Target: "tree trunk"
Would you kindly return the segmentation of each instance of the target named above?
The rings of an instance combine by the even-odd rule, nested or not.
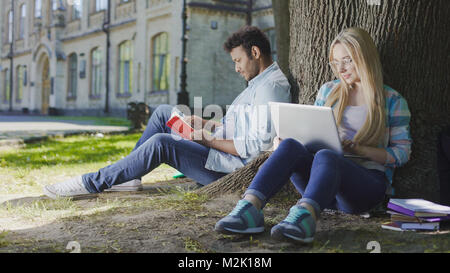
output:
[[[265,161],[269,156],[272,152],[265,152],[257,158],[247,165],[238,170],[223,177],[215,182],[203,187],[196,191],[197,193],[206,195],[212,197],[218,196],[223,194],[236,193],[242,194],[246,190],[256,173],[260,167]]]
[[[281,69],[288,79],[292,87],[292,90],[299,90],[297,83],[291,72],[289,64],[290,40],[290,25],[289,0],[272,0],[272,6],[274,15],[275,27],[277,39],[277,54],[278,58],[277,62]],[[298,92],[292,92],[291,102],[298,103]]]
[[[289,51],[290,45],[289,16],[289,1],[283,0],[284,1],[276,0],[272,0],[272,5],[274,17],[275,25],[276,36],[277,58],[278,56],[277,62],[285,75],[289,75]]]
[[[370,5],[370,3],[376,4],[377,0],[343,0],[339,1],[331,0],[290,0],[290,7],[290,70],[299,87],[299,103],[312,104],[320,86],[325,82],[333,79],[331,71],[327,64],[329,47],[335,36],[344,28],[355,26],[366,29],[374,39],[378,47],[384,71],[385,83],[401,93],[407,101],[412,114],[411,131],[414,143],[412,157],[407,165],[397,170],[394,183],[398,197],[421,197],[437,201],[439,189],[436,168],[436,148],[437,134],[445,125],[450,123],[450,95],[447,90],[449,85],[449,48],[450,40],[447,31],[450,16],[449,0],[421,1],[380,0],[380,5]]]
[[[436,169],[436,156],[437,134],[441,129],[450,124],[450,94],[447,90],[449,85],[449,68],[450,37],[446,32],[450,19],[449,0],[413,0],[409,1],[393,0],[320,0],[289,0],[290,36],[289,69],[287,73],[291,81],[292,91],[300,103],[312,104],[319,88],[323,83],[334,79],[328,64],[329,46],[338,33],[345,28],[355,26],[366,29],[374,39],[379,50],[384,71],[385,83],[401,93],[408,102],[412,114],[411,129],[413,143],[411,159],[408,164],[397,170],[394,182],[397,197],[420,197],[438,202],[439,190],[438,176]],[[202,189],[201,192],[216,195],[246,188],[267,154],[253,163],[237,171]],[[280,4],[274,6],[276,18],[288,11]],[[279,30],[278,35],[280,41],[285,41],[284,32]],[[284,28],[280,24],[277,29]]]

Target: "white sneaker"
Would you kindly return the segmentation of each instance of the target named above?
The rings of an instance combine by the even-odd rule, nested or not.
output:
[[[93,195],[85,187],[82,181],[82,177],[79,176],[74,178],[58,183],[52,185],[48,185],[43,188],[44,194],[53,199],[56,199],[66,197],[80,197],[88,195]]]
[[[143,189],[143,187],[140,179],[135,179],[124,183],[112,186],[110,189],[106,189],[105,191],[112,192],[132,191],[142,191]]]

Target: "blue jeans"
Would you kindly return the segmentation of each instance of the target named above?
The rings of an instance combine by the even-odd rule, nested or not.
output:
[[[129,155],[113,164],[103,168],[96,172],[85,174],[82,177],[83,182],[89,192],[94,193],[102,192],[106,189],[110,188],[114,185],[121,184],[134,179],[139,179],[163,163],[167,164],[178,170],[188,177],[203,185],[208,184],[222,177],[227,174],[209,170],[204,168],[209,152],[209,148],[195,142],[179,138],[175,138],[171,133],[171,129],[165,125],[170,117],[173,107],[168,105],[161,105],[155,109],[147,124],[146,129],[133,150]]]
[[[298,203],[305,202],[315,207],[317,217],[323,208],[337,209],[347,213],[356,214],[369,211],[384,200],[387,183],[384,172],[365,168],[331,150],[322,150],[313,155],[300,143],[292,139],[284,139],[277,149],[261,167],[245,194],[252,194],[256,196],[262,201],[263,205],[285,185],[290,178],[297,190],[301,193],[302,199]]]

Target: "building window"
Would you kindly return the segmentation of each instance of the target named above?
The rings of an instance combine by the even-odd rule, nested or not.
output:
[[[101,91],[102,87],[102,53],[101,49],[97,48],[95,48],[91,53],[91,86],[90,90],[91,90],[90,94],[91,98],[100,98]]]
[[[95,11],[98,12],[104,10],[108,9],[107,8],[107,1],[109,0],[96,0],[95,3]]]
[[[20,9],[20,13],[19,30],[19,39],[23,39],[25,35],[25,31],[26,17],[27,14],[26,9],[26,4],[23,4]]]
[[[82,14],[82,5],[83,1],[81,0],[77,0],[73,1],[71,18],[73,20],[77,20],[81,18]]]
[[[77,78],[78,80],[77,70],[78,68],[77,55],[74,53],[69,56],[69,61],[68,78],[69,82],[68,83],[68,99],[75,99],[77,94]]]
[[[23,98],[24,83],[25,75],[25,66],[21,65],[19,65],[18,67],[17,65],[16,82],[16,102],[21,102]]]
[[[27,66],[25,64],[23,67],[23,85],[26,86],[27,86],[28,82]]]
[[[56,11],[57,10],[59,5],[58,6],[58,2],[61,0],[53,0],[51,1],[52,7],[52,11]]]
[[[4,103],[8,103],[10,99],[10,79],[9,70],[7,69],[6,68],[3,72],[3,84],[4,82],[3,91],[3,101]]]
[[[268,30],[264,31],[268,38],[270,42],[271,48],[271,54],[274,61],[277,61],[277,48],[276,33],[274,28],[270,28],[272,29],[266,29]]]
[[[38,18],[42,17],[42,0],[35,0],[35,17]]]
[[[133,50],[131,41],[127,41],[120,44],[119,49],[119,95],[130,94],[132,93],[133,71]]]
[[[8,43],[12,43],[13,37],[13,13],[14,12],[10,11],[8,13]]]
[[[152,61],[152,70],[153,74],[152,79],[153,86],[152,87],[152,91],[169,91],[169,81],[170,65],[169,42],[169,37],[167,33],[161,33],[153,38],[153,42],[152,44],[153,48]]]

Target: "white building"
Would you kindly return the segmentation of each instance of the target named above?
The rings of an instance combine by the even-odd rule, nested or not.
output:
[[[183,36],[183,0],[111,0],[109,29],[110,37],[110,64],[107,68],[107,36],[103,26],[108,17],[108,0],[0,0],[2,8],[0,12],[1,31],[0,40],[0,113],[11,110],[47,114],[84,115],[102,115],[107,106],[110,114],[123,116],[128,102],[144,102],[152,106],[164,103],[175,105],[180,89]],[[268,33],[275,51],[274,23],[270,0],[237,1],[221,0],[187,0],[187,30],[186,59],[187,90],[192,105],[194,96],[201,97],[204,106],[211,104],[228,105],[247,85],[234,70],[234,66],[229,56],[223,49],[223,43],[229,35],[251,20],[251,24],[259,27]],[[11,97],[11,41],[13,45],[13,85]],[[109,90],[107,98],[107,69],[109,73]]]

